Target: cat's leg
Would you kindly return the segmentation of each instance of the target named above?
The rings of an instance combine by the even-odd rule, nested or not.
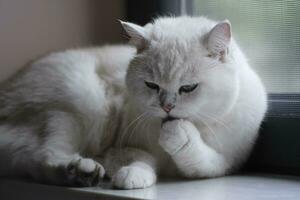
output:
[[[224,156],[208,145],[201,139],[201,135],[197,128],[189,121],[180,119],[180,120],[167,121],[163,125],[160,134],[159,142],[162,147],[172,158],[176,164],[181,174],[186,177],[192,178],[213,177],[223,175],[229,170],[229,166]]]
[[[42,145],[37,150],[34,154],[34,156],[39,163],[41,170],[41,177],[47,182],[58,184],[81,186],[89,186],[96,185],[104,175],[104,169],[101,164],[92,159],[83,157],[79,155],[80,146],[82,142],[83,133],[80,132],[81,128],[78,122],[72,115],[64,112],[52,112],[47,120],[47,124],[44,131],[45,136],[44,136]]]
[[[155,163],[155,159],[148,153],[144,151],[133,148],[126,148],[122,149],[112,148],[106,153],[104,160],[104,166],[107,174],[111,179],[113,186],[117,188],[126,189],[146,188],[152,185],[156,182]]]

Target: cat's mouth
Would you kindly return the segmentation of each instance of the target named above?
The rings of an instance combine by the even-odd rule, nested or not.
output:
[[[162,119],[162,124],[166,123],[165,122],[174,120],[179,119],[179,118],[172,116],[168,115],[168,116]]]

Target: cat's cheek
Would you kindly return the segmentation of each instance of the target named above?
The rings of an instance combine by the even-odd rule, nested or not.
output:
[[[180,100],[179,102],[178,100],[177,110],[175,107],[174,112],[176,109],[176,111],[178,114],[183,116],[180,118],[185,118],[190,117],[189,114],[191,114],[199,112],[200,107],[202,104],[202,100],[203,98],[200,92],[201,91],[195,91],[194,93],[181,95]]]

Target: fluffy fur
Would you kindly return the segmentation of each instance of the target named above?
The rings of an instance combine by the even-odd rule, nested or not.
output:
[[[78,185],[87,186],[97,184],[105,173],[110,178],[115,187],[129,189],[147,187],[155,183],[158,174],[162,176],[182,176],[190,178],[200,178],[220,176],[231,172],[239,167],[246,159],[257,136],[258,129],[266,111],[266,94],[260,79],[250,67],[245,57],[232,38],[231,26],[228,21],[218,23],[202,17],[179,17],[175,18],[160,18],[142,27],[131,23],[122,22],[123,27],[131,38],[130,43],[137,47],[123,46],[109,46],[96,49],[74,50],[52,54],[35,62],[10,80],[2,85],[0,97],[0,125],[1,173],[17,173],[30,175],[38,180],[56,184]],[[182,92],[181,87],[198,84],[191,92]]]

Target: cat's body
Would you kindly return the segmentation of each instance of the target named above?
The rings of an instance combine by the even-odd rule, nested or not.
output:
[[[122,23],[125,29],[131,37],[131,42],[138,49],[137,56],[134,48],[129,46],[115,46],[96,49],[76,50],[53,54],[34,63],[17,77],[4,84],[0,96],[0,148],[3,155],[14,163],[7,162],[6,168],[1,161],[1,170],[7,172],[7,168],[29,174],[38,179],[58,184],[69,184],[94,185],[104,174],[103,165],[108,176],[112,178],[114,186],[127,189],[147,187],[155,182],[157,173],[166,176],[181,175],[192,178],[212,177],[226,174],[239,167],[246,159],[253,145],[266,109],[266,94],[260,80],[249,66],[244,56],[232,39],[228,22],[219,23],[203,18],[179,17],[181,18],[163,18],[143,27],[128,23]],[[97,163],[87,158],[93,158]]]
[[[65,159],[67,164],[79,154],[89,157],[101,156],[103,152],[114,140],[126,91],[124,78],[126,73],[126,67],[136,51],[133,47],[122,45],[90,49],[71,50],[64,52],[54,53],[33,63],[24,69],[16,76],[2,84],[0,99],[0,138],[1,158],[8,157],[9,162],[1,162],[2,175],[9,172],[13,173],[30,174],[39,180],[58,184],[63,183],[51,174],[47,177],[40,172],[41,168],[50,168],[62,165],[59,161]],[[46,166],[38,166],[42,163]]]

